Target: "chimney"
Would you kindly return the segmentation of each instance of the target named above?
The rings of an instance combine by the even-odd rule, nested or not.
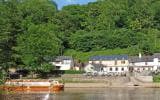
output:
[[[142,54],[140,52],[139,54],[139,58],[142,58]]]

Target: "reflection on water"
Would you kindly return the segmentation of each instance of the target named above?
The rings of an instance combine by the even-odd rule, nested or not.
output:
[[[12,94],[6,95],[8,94],[2,95],[0,95],[0,100],[160,100],[160,89],[158,88],[86,88],[68,88],[63,91],[58,93],[20,93]]]

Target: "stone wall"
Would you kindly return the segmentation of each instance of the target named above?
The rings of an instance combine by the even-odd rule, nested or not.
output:
[[[137,76],[136,79],[142,82],[153,82],[153,76]]]

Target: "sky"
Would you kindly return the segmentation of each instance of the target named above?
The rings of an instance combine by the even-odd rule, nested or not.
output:
[[[89,2],[93,2],[97,0],[52,0],[55,1],[58,6],[58,9],[60,9],[64,6],[70,5],[73,4],[82,4],[80,5],[85,4],[87,4]]]

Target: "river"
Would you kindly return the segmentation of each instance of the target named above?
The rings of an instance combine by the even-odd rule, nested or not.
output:
[[[24,93],[6,94],[0,95],[0,100],[160,100],[160,88],[66,88],[65,90],[57,93]]]

